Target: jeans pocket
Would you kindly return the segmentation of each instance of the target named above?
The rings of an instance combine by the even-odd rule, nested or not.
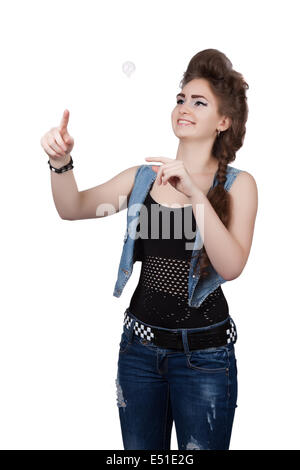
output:
[[[226,348],[217,348],[214,350],[207,351],[203,350],[195,350],[190,352],[187,356],[187,364],[189,368],[201,371],[201,372],[216,373],[224,372],[228,373],[229,369],[229,357],[228,352]]]
[[[121,336],[121,340],[119,346],[119,352],[121,353],[126,353],[132,343],[130,343],[128,338],[126,334],[123,332]]]

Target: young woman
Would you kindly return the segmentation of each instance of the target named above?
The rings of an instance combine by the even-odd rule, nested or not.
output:
[[[237,278],[245,267],[251,248],[258,203],[257,187],[253,175],[230,165],[243,143],[248,112],[246,92],[248,85],[223,53],[214,49],[207,49],[196,54],[190,61],[181,83],[181,91],[176,97],[176,105],[172,113],[172,128],[179,141],[176,158],[156,157],[145,159],[162,165],[144,164],[130,167],[110,180],[93,188],[78,192],[72,169],[72,160],[70,156],[74,142],[67,130],[69,112],[65,110],[60,126],[52,129],[42,137],[41,143],[49,158],[53,196],[58,213],[64,219],[73,220],[105,216],[110,214],[101,209],[101,204],[112,204],[114,213],[127,207],[127,223],[118,273],[113,295],[120,297],[137,260],[142,262],[139,282],[124,313],[123,330],[120,343],[117,377],[117,399],[124,449],[170,450],[172,424],[175,422],[179,450],[205,449],[228,450],[237,400],[237,367],[234,345],[238,335],[220,284]],[[119,196],[125,196],[126,205],[119,204]]]

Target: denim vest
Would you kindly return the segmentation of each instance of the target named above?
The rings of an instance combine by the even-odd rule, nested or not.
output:
[[[151,165],[143,164],[138,169],[135,176],[134,185],[129,200],[127,211],[127,224],[125,234],[123,241],[123,247],[119,266],[117,279],[113,293],[113,296],[120,297],[126,284],[132,273],[134,263],[137,261],[142,261],[140,249],[141,238],[136,239],[137,228],[139,221],[140,210],[152,185],[158,174],[152,170]],[[188,281],[188,305],[191,307],[199,307],[206,297],[220,285],[227,281],[222,276],[218,274],[211,264],[208,268],[209,273],[209,277],[205,279],[200,279],[199,270],[193,274],[193,271],[197,261],[197,255],[202,250],[203,244],[198,226],[197,226],[190,267]],[[228,191],[240,170],[229,165],[227,165],[226,181],[223,187]],[[217,179],[215,175],[212,187],[217,186]]]

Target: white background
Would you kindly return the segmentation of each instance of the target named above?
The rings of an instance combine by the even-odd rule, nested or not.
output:
[[[14,1],[1,1],[0,12],[1,74],[0,79],[1,184],[2,220],[1,236],[0,415],[0,443],[2,449],[123,449],[116,398],[117,357],[124,313],[139,278],[140,263],[136,263],[134,271],[120,298],[112,297],[126,224],[126,210],[102,219],[70,221],[60,219],[53,203],[47,157],[40,144],[41,136],[52,127],[59,125],[64,109],[70,110],[69,132],[74,138],[74,174],[80,191],[106,181],[130,166],[145,163],[145,156],[167,156],[175,159],[178,142],[171,128],[171,115],[180,81],[191,57],[205,48],[215,48],[225,53],[248,82],[249,116],[245,141],[232,165],[253,174],[259,190],[259,205],[251,254],[241,276],[223,286],[239,335],[236,346],[239,380],[239,394],[230,449],[300,449],[298,426],[300,417],[299,390],[300,325],[298,297],[299,231],[297,227],[299,192],[299,30],[296,1],[241,2],[162,1]],[[137,69],[129,78],[122,72],[122,63],[132,61]],[[178,449],[174,426],[171,449]]]

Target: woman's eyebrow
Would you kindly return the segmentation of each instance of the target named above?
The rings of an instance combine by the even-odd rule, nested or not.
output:
[[[203,98],[207,100],[208,101],[206,97],[202,95],[191,95],[192,98]],[[178,96],[185,98],[185,94],[181,93],[180,93],[176,95],[176,98],[180,97]]]

